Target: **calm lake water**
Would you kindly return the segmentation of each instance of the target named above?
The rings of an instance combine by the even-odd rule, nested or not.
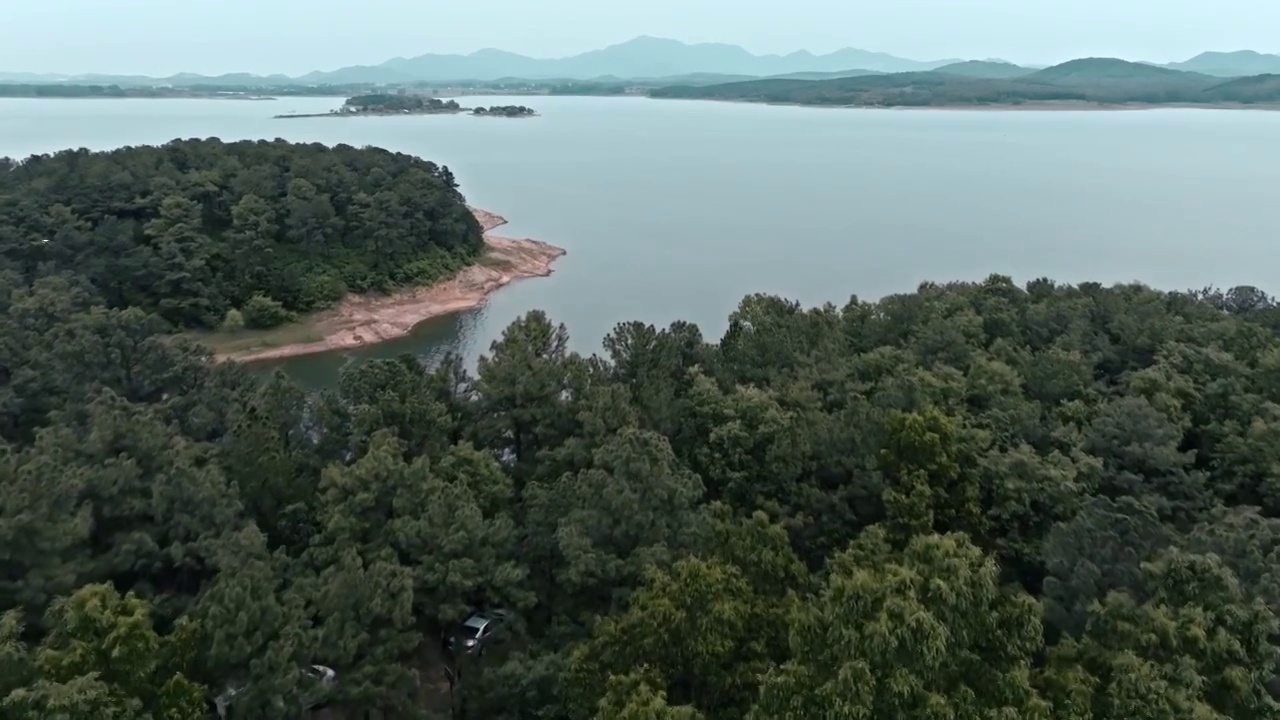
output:
[[[528,104],[540,112],[540,118],[515,120],[446,116],[272,120],[273,113],[326,111],[340,99],[294,99],[265,102],[201,100],[0,100],[0,154],[17,157],[75,146],[103,149],[129,144],[160,143],[178,137],[267,138],[383,146],[450,166],[471,203],[501,213],[511,221],[504,234],[544,239],[568,249],[551,278],[524,281],[502,290],[481,310],[425,323],[409,338],[347,354],[296,359],[281,364],[306,383],[328,384],[344,363],[409,351],[428,356],[454,349],[473,360],[517,315],[538,307],[569,327],[576,349],[592,353],[616,322],[637,319],[663,325],[680,318],[697,322],[714,339],[741,298],[751,292],[777,293],[810,305],[912,290],[923,280],[980,279],[995,271],[1025,281],[1042,275],[1069,282],[1139,280],[1168,289],[1249,284],[1280,292],[1280,162],[1280,113],[1175,109],[1125,112],[842,110],[619,98],[478,98],[484,104]]]

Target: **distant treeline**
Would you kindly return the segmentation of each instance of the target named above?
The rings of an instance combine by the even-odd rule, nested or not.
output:
[[[652,89],[651,97],[730,100],[821,105],[885,107],[900,106],[1012,105],[1034,102],[1075,101],[1114,104],[1131,103],[1164,104],[1266,103],[1280,102],[1280,75],[1258,75],[1230,80],[1118,60],[1092,58],[1073,61],[1018,77],[1004,78],[972,77],[938,71],[847,77],[827,80],[765,79],[700,86],[686,85]]]
[[[14,83],[12,84],[0,84],[0,97],[44,97],[53,98],[120,97],[171,97],[192,95],[189,91],[184,89],[145,87],[134,87],[124,88],[118,85],[73,85],[51,84],[42,85]]]
[[[620,82],[601,83],[591,82],[580,82],[576,83],[567,83],[554,85],[549,88],[549,93],[553,95],[621,95],[626,93],[629,84]]]
[[[133,86],[49,83],[45,84],[7,83],[0,85],[0,97],[65,98],[172,98],[244,96],[328,96],[356,94],[367,90],[366,86],[260,86],[203,84],[178,87],[156,86]]]

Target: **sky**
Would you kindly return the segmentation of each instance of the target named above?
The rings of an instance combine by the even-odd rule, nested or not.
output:
[[[1280,53],[1280,3],[1273,0],[778,0],[313,0],[0,0],[0,71],[167,75],[182,71],[209,74],[238,72],[298,74],[427,53],[465,53],[490,46],[543,58],[570,55],[647,34],[694,42],[731,42],[756,53],[783,53],[799,49],[822,53],[849,46],[923,60],[947,58],[1001,58],[1016,62],[1048,64],[1089,55],[1164,62],[1183,60],[1205,50],[1250,49]]]

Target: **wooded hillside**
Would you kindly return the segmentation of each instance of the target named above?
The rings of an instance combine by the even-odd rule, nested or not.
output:
[[[1257,289],[1170,294],[1135,285],[986,282],[922,286],[914,293],[809,310],[765,295],[745,298],[717,343],[691,325],[620,324],[595,358],[568,351],[566,330],[536,311],[513,323],[471,374],[456,359],[430,369],[407,357],[351,367],[336,391],[309,396],[281,375],[259,380],[236,364],[212,364],[202,348],[165,338],[164,306],[110,307],[72,261],[3,274],[0,303],[0,700],[5,718],[199,718],[209,699],[233,687],[236,717],[300,718],[315,697],[298,668],[319,663],[337,672],[321,699],[331,718],[431,717],[506,718],[1028,718],[1084,720],[1275,718],[1280,710],[1266,689],[1278,665],[1276,612],[1280,603],[1280,311]],[[445,651],[444,642],[475,609],[505,610],[509,619],[483,655]],[[70,171],[46,187],[78,240],[76,219],[109,209],[77,202]],[[131,156],[181,169],[185,144]],[[85,198],[105,196],[109,178],[90,173]],[[129,175],[133,187],[165,187],[165,179]],[[280,165],[259,171],[283,181]]]
[[[1033,72],[993,63],[980,64],[964,63],[927,72],[908,72],[818,80],[759,79],[718,84],[680,85],[651,89],[651,97],[851,106],[896,107],[996,105],[1054,102],[1087,102],[1105,104],[1159,104],[1280,103],[1280,86],[1272,75],[1227,79],[1110,58],[1082,58]]]

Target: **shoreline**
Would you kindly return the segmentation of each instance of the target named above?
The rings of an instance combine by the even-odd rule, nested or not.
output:
[[[215,360],[249,363],[359,348],[407,336],[417,325],[427,320],[481,307],[493,293],[518,280],[552,275],[554,262],[567,253],[564,249],[538,240],[509,238],[490,235],[491,231],[508,223],[502,216],[478,208],[468,207],[481,225],[487,250],[479,260],[447,279],[428,286],[407,289],[387,295],[350,295],[333,308],[309,315],[284,328],[296,330],[300,326],[309,328],[319,339],[226,352],[215,350]]]
[[[956,111],[970,110],[975,111],[1087,111],[1114,112],[1149,111],[1165,109],[1176,109],[1246,111],[1259,111],[1263,112],[1280,110],[1280,103],[1258,103],[1254,104],[1223,102],[1209,103],[1103,103],[1089,101],[1041,101],[1018,104],[958,105],[924,106],[919,107],[901,106],[869,109],[906,110],[910,109]]]
[[[1092,101],[1038,101],[1015,104],[1011,103],[928,105],[915,106],[909,105],[845,105],[762,101],[737,98],[714,98],[706,97],[672,98],[648,96],[649,100],[710,102],[835,110],[900,111],[930,110],[934,111],[1023,112],[1060,112],[1101,111],[1110,112],[1143,111],[1166,109],[1222,110],[1272,112],[1280,110],[1280,102],[1256,103],[1217,102],[1208,103],[1103,103]]]

